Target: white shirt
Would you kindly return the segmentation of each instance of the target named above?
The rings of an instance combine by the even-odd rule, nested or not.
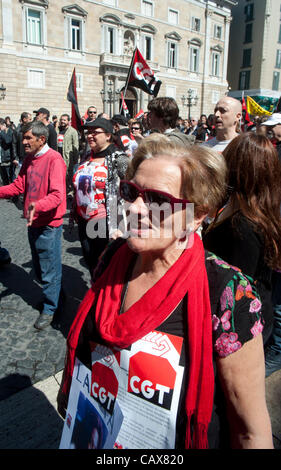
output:
[[[214,138],[204,143],[204,145],[206,145],[210,147],[219,152],[223,152],[232,139],[220,141],[219,142],[215,136]]]
[[[33,156],[37,158],[38,157],[46,153],[49,149],[49,148],[48,144],[45,144],[41,150]]]

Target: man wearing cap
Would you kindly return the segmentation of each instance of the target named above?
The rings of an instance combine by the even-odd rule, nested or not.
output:
[[[49,135],[47,143],[50,148],[57,151],[57,133],[54,126],[49,122],[50,114],[49,110],[45,108],[41,107],[36,111],[35,109],[34,113],[36,114],[35,120],[43,122],[44,125],[48,127],[49,133]]]
[[[12,184],[0,188],[0,198],[11,198],[20,194],[24,194],[24,216],[27,220],[28,234],[32,257],[33,266],[38,280],[42,283],[43,301],[42,310],[34,325],[37,329],[42,330],[51,324],[54,315],[58,308],[61,289],[62,268],[61,259],[61,240],[63,217],[66,211],[66,192],[65,187],[66,165],[60,154],[49,147],[47,143],[48,135],[48,127],[39,121],[34,121],[27,124],[22,128],[23,138],[23,144],[26,156],[18,176]]]
[[[128,158],[126,154],[118,150],[113,142],[113,125],[108,119],[98,118],[91,122],[87,122],[84,126],[85,131],[91,152],[90,157],[87,161],[80,165],[73,177],[73,184],[75,192],[74,204],[71,213],[71,217],[77,222],[79,237],[81,243],[83,255],[91,276],[97,264],[99,256],[104,250],[110,238],[115,237],[118,227],[118,207],[121,203],[119,193],[119,183],[120,179],[124,178],[128,163]]]
[[[205,142],[204,145],[211,147],[215,150],[221,152],[225,149],[230,142],[238,135],[238,130],[240,122],[242,115],[242,105],[240,101],[234,98],[226,96],[219,100],[215,107],[214,113],[215,115],[214,120],[216,133],[216,137]]]
[[[281,161],[281,113],[273,113],[269,118],[269,119],[261,124],[266,127],[269,132],[271,130],[273,135],[274,136],[270,136],[268,132],[267,133],[269,138],[273,137],[272,142],[274,146],[275,146],[278,153],[279,158]]]

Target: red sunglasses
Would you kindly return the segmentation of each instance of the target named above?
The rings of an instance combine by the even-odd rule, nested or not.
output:
[[[166,203],[173,205],[177,203],[190,203],[190,201],[185,199],[177,198],[168,193],[153,189],[142,189],[134,183],[130,181],[124,180],[120,180],[120,194],[123,199],[128,202],[133,203],[140,195],[145,203],[155,203],[159,205]]]

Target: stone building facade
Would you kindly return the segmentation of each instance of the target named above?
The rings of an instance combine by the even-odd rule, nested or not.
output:
[[[233,19],[231,26],[230,37],[228,79],[231,90],[230,94],[235,97],[240,98],[242,94],[251,96],[260,104],[268,110],[280,98],[281,90],[281,2],[276,0],[239,0],[239,3],[232,13]]]
[[[81,114],[85,113],[89,105],[95,105],[99,112],[118,113],[120,109],[120,91],[124,88],[133,50],[137,46],[162,83],[158,96],[172,96],[177,100],[182,117],[188,116],[187,100],[182,99],[190,88],[198,99],[191,109],[192,115],[198,116],[202,113],[211,113],[218,98],[228,91],[227,64],[231,10],[238,2],[230,0],[130,0],[77,0],[73,5],[64,0],[0,0],[0,82],[6,89],[4,99],[0,100],[0,116],[10,115],[16,123],[22,111],[32,112],[42,106],[47,107],[52,114],[60,115],[64,112],[70,112],[70,103],[66,100],[67,89],[74,66],[76,71],[78,103]],[[150,96],[135,88],[127,90],[126,103],[133,114],[146,107]]]

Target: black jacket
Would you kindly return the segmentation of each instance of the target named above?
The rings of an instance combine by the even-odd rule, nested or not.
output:
[[[13,152],[14,159],[18,160],[21,164],[23,162],[25,155],[25,153],[24,148],[22,143],[23,137],[22,130],[22,126],[20,123],[17,128],[13,132],[12,144]]]
[[[0,163],[6,163],[12,162],[13,158],[12,145],[13,132],[11,128],[8,128],[7,132],[3,130],[0,133]]]
[[[57,145],[57,133],[55,129],[53,124],[48,124],[47,126],[49,130],[49,137],[47,143],[49,146],[51,148],[56,151],[58,150]]]

